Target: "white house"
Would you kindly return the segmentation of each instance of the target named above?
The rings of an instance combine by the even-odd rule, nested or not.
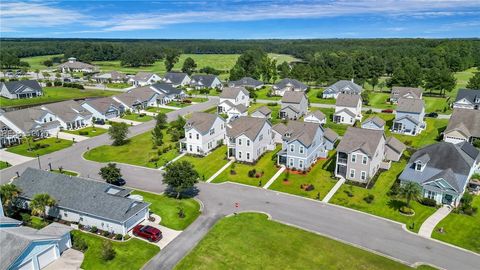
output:
[[[192,76],[191,77],[190,83],[189,85],[195,89],[212,88],[222,89],[223,87],[222,83],[218,77],[214,75],[194,75]]]
[[[460,89],[458,92],[455,102],[453,104],[453,108],[458,108],[469,109],[480,110],[480,90],[466,89]]]
[[[229,123],[233,119],[237,118],[241,116],[246,116],[247,114],[248,108],[250,104],[249,97],[249,92],[243,87],[226,87],[221,91],[220,97],[219,104],[217,108],[218,113],[222,114],[223,113],[227,114]]]
[[[317,110],[307,114],[304,118],[304,122],[308,122],[321,124],[325,124],[326,122],[326,117],[324,113],[319,110]]]
[[[343,124],[352,125],[358,120],[362,119],[361,109],[362,107],[362,103],[360,95],[345,94],[341,93],[337,96],[335,107],[335,112],[333,116],[333,122]]]
[[[62,73],[77,72],[83,72],[92,73],[96,71],[98,67],[89,64],[78,61],[74,57],[70,57],[67,62],[64,63],[59,65],[58,67],[61,71]]]
[[[132,77],[128,80],[132,85],[136,87],[150,85],[155,83],[161,81],[162,78],[156,74],[152,73],[144,72],[139,72],[133,77]]]
[[[272,90],[274,95],[283,96],[286,92],[290,91],[297,92],[301,92],[305,93],[308,88],[308,86],[297,80],[288,78],[285,78],[280,81],[272,86]]]
[[[31,98],[41,96],[43,95],[43,91],[41,85],[35,80],[21,80],[23,81],[18,81],[0,82],[0,96],[10,99],[14,99]]]
[[[163,76],[162,81],[168,84],[170,84],[174,87],[185,86],[189,84],[191,80],[187,73],[173,72],[168,72]]]
[[[391,102],[396,104],[400,98],[405,98],[422,99],[423,91],[423,90],[419,88],[409,87],[400,87],[394,86],[391,91],[390,102]]]
[[[171,84],[163,83],[156,83],[152,85],[149,88],[156,92],[161,96],[163,96],[163,100],[159,100],[160,105],[161,104],[165,104],[170,102],[174,100],[181,100],[185,98],[186,96],[186,92],[181,89],[175,87]]]
[[[360,95],[362,91],[362,87],[358,85],[352,81],[346,80],[340,80],[325,89],[322,94],[322,97],[326,99],[327,98],[337,98],[339,94],[345,94]]]
[[[28,168],[12,182],[21,190],[19,206],[28,210],[30,200],[37,194],[42,193],[46,193],[55,198],[57,205],[46,210],[47,214],[51,217],[56,218],[90,227],[94,226],[101,230],[124,235],[138,224],[149,217],[149,203],[147,203],[129,198],[131,190],[101,182],[31,168]]]
[[[60,102],[51,103],[40,106],[41,109],[48,111],[55,115],[57,120],[60,124],[62,129],[69,130],[83,128],[92,124],[92,113],[83,107],[77,102],[73,100],[68,100]]]
[[[191,154],[198,155],[206,155],[213,149],[223,144],[224,144],[226,136],[226,127],[225,120],[218,116],[218,115],[201,112],[194,112],[191,117],[186,122],[184,127],[185,133],[185,138],[181,140],[180,145],[181,151]]]
[[[118,117],[125,111],[125,107],[120,103],[116,101],[110,97],[105,97],[101,98],[93,99],[84,101],[81,105],[83,107],[91,113],[92,113],[92,121],[98,119],[106,120]]]
[[[425,111],[425,105],[423,99],[405,98],[399,98],[398,100],[397,107],[395,113],[395,118],[393,124],[392,131],[396,133],[415,136],[421,132],[426,128],[426,122],[424,121]]]

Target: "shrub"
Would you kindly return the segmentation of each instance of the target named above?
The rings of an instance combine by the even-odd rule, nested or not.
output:
[[[323,92],[322,91],[318,91],[316,95],[317,98],[322,98],[323,96]]]
[[[62,82],[60,81],[54,81],[53,85],[56,86],[62,86]]]
[[[145,117],[147,115],[145,113],[141,113],[137,116],[141,117]]]
[[[151,157],[149,161],[150,162],[158,162],[159,161],[159,157],[157,156],[153,156],[155,157]]]
[[[115,240],[122,240],[122,234],[116,234],[114,237]]]
[[[79,135],[81,135],[85,136],[89,135],[89,132],[87,131],[79,131]]]
[[[363,198],[364,201],[369,204],[373,202],[374,200],[374,196],[373,194],[369,194]]]
[[[370,109],[366,111],[366,114],[372,114],[373,113],[372,109]]]
[[[114,250],[111,242],[107,240],[104,240],[102,244],[102,248],[101,255],[103,260],[108,261],[109,261],[115,258],[116,253],[115,250]]]
[[[31,215],[28,213],[21,213],[20,215],[23,223],[27,224],[31,222]]]
[[[84,252],[88,249],[88,245],[84,238],[81,237],[81,236],[74,234],[72,234],[72,248],[79,251]]]
[[[399,211],[404,214],[410,215],[414,214],[414,210],[412,208],[405,206],[401,206],[403,207],[400,207]]]
[[[315,189],[313,184],[310,184],[306,186],[305,191],[311,191]]]
[[[256,169],[251,169],[253,170],[249,170],[248,173],[248,177],[253,178],[256,174]]]
[[[353,197],[354,196],[352,192],[348,190],[344,190],[344,193],[346,193],[348,197]]]
[[[273,107],[278,105],[278,103],[274,102],[271,102],[267,103],[267,106],[272,106]]]
[[[433,207],[437,205],[436,201],[434,199],[426,198],[422,198],[420,201],[420,203],[427,206],[431,206]]]
[[[102,231],[102,236],[107,237],[111,234],[107,231]]]
[[[94,227],[91,227],[90,232],[95,233],[99,232],[98,231],[98,228],[96,226],[92,226]]]
[[[192,102],[192,101],[188,99],[184,99],[186,100],[183,100],[183,103],[191,104]]]
[[[462,207],[461,212],[466,215],[472,216],[472,215],[476,214],[477,210],[478,210],[477,207],[467,206],[466,207]]]
[[[51,87],[52,85],[52,81],[51,83],[50,81],[46,83],[46,85],[47,87]]]

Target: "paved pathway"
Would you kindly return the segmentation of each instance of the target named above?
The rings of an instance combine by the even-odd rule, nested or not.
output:
[[[433,214],[424,221],[419,230],[418,234],[424,237],[426,237],[430,238],[433,231],[439,222],[445,218],[452,210],[452,207],[444,205],[440,208]]]
[[[334,186],[327,194],[322,201],[326,203],[328,203],[330,200],[338,190],[343,184],[344,182],[345,184],[345,179],[342,177],[341,177]]]
[[[158,108],[164,108],[173,110],[177,110],[181,109],[181,108],[173,106],[165,105],[159,105]]]
[[[58,132],[58,138],[62,139],[69,140],[75,139],[75,142],[78,142],[89,139],[90,137],[73,134],[65,132]]]
[[[5,147],[4,149],[0,149],[0,160],[3,161],[10,163],[13,166],[21,164],[30,161],[35,159],[31,157],[25,157],[27,156],[20,155],[6,151]]]
[[[158,170],[162,170],[169,164],[175,162],[187,154],[186,153],[185,151],[184,153],[182,153],[170,161],[165,164],[165,165],[160,167],[159,169],[158,167]]]
[[[222,168],[209,178],[206,182],[209,183],[211,182],[220,174],[232,164],[235,160],[233,159],[231,159],[228,163],[223,166]]]
[[[121,122],[126,123],[129,125],[135,126],[138,125],[142,124],[142,122],[135,121],[121,118],[117,117],[115,118],[110,119],[110,121],[114,122],[123,123]]]
[[[268,189],[271,184],[273,184],[273,183],[281,174],[286,168],[283,164],[281,167],[271,178],[263,187],[264,189]]]

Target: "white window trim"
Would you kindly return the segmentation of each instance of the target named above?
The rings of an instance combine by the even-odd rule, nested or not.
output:
[[[351,178],[355,178],[355,169],[350,169],[350,175],[349,173],[350,177]],[[353,172],[353,176],[352,174]]]
[[[351,161],[352,163],[356,163],[356,154],[352,154],[351,157]]]

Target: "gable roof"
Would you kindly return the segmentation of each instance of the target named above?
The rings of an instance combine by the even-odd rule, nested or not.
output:
[[[24,80],[20,81],[16,81],[2,82],[0,84],[0,88],[3,88],[3,86],[12,94],[17,94],[28,93],[32,92],[31,89],[35,92],[40,91],[41,93],[42,89],[42,88],[39,83],[35,80]]]
[[[466,89],[460,89],[457,94],[457,96],[455,102],[457,102],[465,98],[467,100],[471,103],[474,104],[480,104],[480,102],[475,103],[475,100],[480,98],[480,90]]]
[[[24,109],[16,110],[3,113],[1,114],[17,127],[25,133],[28,133],[32,131],[37,130],[44,128],[56,126],[60,126],[60,123],[57,121],[53,121],[45,123],[41,122],[41,123],[35,122],[38,121],[48,113],[48,111],[44,110],[39,106],[35,107],[32,107]]]
[[[73,121],[79,116],[86,118],[92,117],[92,114],[84,108],[77,102],[73,100],[67,100],[65,101],[59,102],[46,104],[42,106],[62,120],[68,122]]]
[[[116,71],[112,71],[104,73],[98,74],[97,73],[94,77],[93,75],[94,78],[105,79],[118,80],[122,80],[126,79],[127,76],[124,73]]]
[[[316,123],[297,121],[288,121],[288,123],[281,127],[282,131],[281,135],[283,140],[289,143],[297,140],[305,146],[308,147],[311,145],[315,138],[316,133],[320,129],[323,134],[323,129],[320,124]],[[279,128],[275,130],[280,130]]]
[[[211,87],[217,76],[215,75],[208,74],[204,75],[198,74],[200,75],[194,75],[191,77],[191,81],[190,84],[196,86],[202,86]]]
[[[110,97],[102,97],[104,98],[91,99],[84,102],[85,103],[89,105],[96,110],[101,113],[105,113],[112,106],[118,109],[122,106],[122,105],[115,100]]]
[[[448,133],[452,131],[457,130],[461,132],[465,135],[469,137],[480,137],[480,110],[463,109],[455,108],[451,116],[446,129],[443,133]]]
[[[60,68],[67,67],[65,68],[78,69],[93,69],[96,67],[90,64],[78,61],[74,60],[76,61],[70,62],[72,61],[68,61],[59,65]]]
[[[355,107],[355,109],[360,101],[361,103],[361,96],[359,95],[348,94],[340,93],[337,98],[335,106],[350,107]]]
[[[265,118],[258,118],[246,116],[241,116],[232,122],[228,124],[227,129],[227,137],[235,138],[243,134],[253,141],[254,141],[264,126],[266,124],[271,126],[270,122]]]
[[[135,81],[147,81],[151,77],[155,75],[156,74],[152,73],[140,71],[140,72],[137,73],[132,79]]]
[[[325,138],[329,141],[333,143],[339,138],[339,136],[336,132],[329,128],[328,128],[324,130],[324,138]]]
[[[253,112],[252,114],[257,112],[262,114],[266,116],[267,116],[272,113],[272,111],[269,107],[265,106],[262,106],[260,107]]]
[[[250,77],[244,77],[240,79],[235,81],[231,81],[230,80],[229,85],[233,87],[238,86],[248,87],[252,87],[254,88],[263,85],[263,82],[254,79]]]
[[[384,137],[384,131],[380,130],[364,129],[352,127],[348,127],[346,132],[339,144],[337,148],[337,152],[344,152],[349,153],[358,150],[360,150],[366,154],[370,157],[374,155],[376,150]]]
[[[409,94],[413,96],[413,98],[420,99],[422,95],[423,91],[422,89],[413,87],[403,87],[393,86],[391,92],[391,98],[403,98],[407,95],[409,95]]]
[[[312,116],[319,120],[324,120],[326,117],[324,113],[319,110],[315,110],[317,111],[313,111],[309,113],[305,116],[305,118],[311,116]]]
[[[130,90],[119,95],[113,96],[128,106],[132,106],[138,103],[149,101],[153,96],[158,95],[158,93],[151,89],[150,86],[145,86],[136,88]]]
[[[106,183],[90,180],[84,178],[65,175],[31,168],[27,168],[20,176],[12,182],[21,189],[20,197],[30,199],[36,194],[43,193],[47,193],[52,196],[56,200],[58,207],[64,208],[119,222],[124,222],[136,214],[141,210],[151,204],[135,200],[125,197],[132,191],[125,188],[114,186]],[[115,194],[107,193],[107,191],[119,191]]]
[[[181,89],[175,88],[172,84],[164,83],[156,83],[150,86],[150,87],[166,95],[179,95],[184,91]]]
[[[188,77],[188,75],[187,73],[175,72],[166,72],[163,78],[166,82],[173,84],[181,84],[186,77]]]
[[[386,146],[387,146],[394,150],[398,153],[402,153],[406,148],[406,145],[404,144],[396,138],[393,136],[391,136],[387,138],[386,142]]]
[[[379,127],[384,127],[386,123],[383,119],[377,116],[372,116],[370,117],[363,122],[362,125],[371,122],[378,126]]]
[[[288,91],[286,91],[283,96],[281,100],[282,103],[294,103],[299,104],[305,97],[305,99],[307,98],[304,92]]]
[[[345,91],[347,91],[351,93],[360,94],[362,90],[362,87],[353,82],[349,80],[340,80],[326,88],[324,92],[331,93],[341,93]]]
[[[308,90],[308,86],[297,80],[295,79],[285,78],[283,79],[272,86],[276,89],[282,89],[288,87],[293,87],[294,89],[298,89],[302,91],[306,91],[307,88]]]
[[[420,113],[424,110],[425,105],[423,100],[421,99],[407,98],[399,98],[396,110],[401,112]]]
[[[231,99],[235,99],[242,91],[248,98],[249,96],[249,91],[247,90],[243,87],[225,87],[220,94],[219,98]]]
[[[206,133],[211,129],[217,118],[223,119],[219,117],[215,114],[213,114],[202,112],[193,112],[191,116],[186,122],[184,129],[193,128],[195,129],[202,134]]]
[[[345,108],[341,110],[334,113],[334,115],[338,115],[344,112],[345,113],[349,115],[349,116],[353,118],[357,116],[350,110],[351,109]]]

